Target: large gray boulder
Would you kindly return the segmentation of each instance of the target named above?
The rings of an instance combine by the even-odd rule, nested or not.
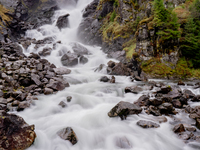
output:
[[[68,54],[64,54],[61,58],[61,63],[65,66],[74,66],[78,64],[78,55],[71,53],[66,53]]]
[[[68,20],[69,14],[65,14],[65,15],[59,17],[56,23],[56,26],[60,29],[69,27],[69,18]]]

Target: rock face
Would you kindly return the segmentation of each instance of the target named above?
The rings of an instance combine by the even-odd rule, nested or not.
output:
[[[138,106],[134,104],[128,103],[130,102],[126,102],[120,101],[122,102],[119,102],[116,106],[112,108],[108,114],[109,117],[115,117],[119,116],[122,120],[125,119],[126,119],[127,115],[136,114],[137,114],[141,113],[142,109]]]
[[[4,112],[3,112],[0,117],[0,134],[1,132],[0,139],[0,149],[3,150],[21,150],[26,149],[32,145],[36,137],[36,135],[34,131],[34,125],[29,126],[22,118],[16,115],[12,114],[8,114]]]
[[[69,27],[69,22],[68,18],[69,14],[65,14],[67,15],[60,16],[57,21],[56,24],[56,26],[60,29]]]
[[[73,144],[74,146],[78,141],[78,139],[75,133],[71,127],[67,127],[67,128],[62,129],[56,133],[62,138],[62,139],[67,140]]]

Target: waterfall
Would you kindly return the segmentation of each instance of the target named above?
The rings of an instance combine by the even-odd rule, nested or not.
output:
[[[189,150],[193,149],[190,147],[181,140],[173,133],[171,124],[172,118],[168,117],[167,116],[168,122],[160,124],[160,128],[152,129],[144,129],[136,125],[136,122],[142,119],[145,120],[154,120],[154,116],[148,115],[143,111],[140,115],[128,115],[127,119],[122,121],[119,117],[113,118],[108,117],[107,113],[120,101],[133,102],[137,100],[142,94],[133,95],[132,93],[124,94],[124,87],[140,84],[140,82],[131,82],[128,76],[116,76],[116,84],[99,82],[100,77],[106,75],[105,69],[99,72],[93,71],[101,64],[106,64],[110,59],[107,58],[105,53],[102,52],[100,47],[84,45],[89,51],[90,55],[85,56],[89,61],[85,64],[79,64],[73,67],[66,67],[72,70],[71,74],[64,75],[64,78],[70,83],[70,87],[53,95],[46,96],[42,95],[38,96],[39,100],[34,102],[34,105],[22,112],[17,112],[17,114],[23,117],[28,124],[34,124],[37,137],[34,144],[27,150],[113,150],[120,149],[143,150]],[[50,25],[45,25],[37,29],[27,31],[26,36],[38,40],[44,39],[46,37],[53,37],[54,42],[61,41],[52,52],[50,56],[44,57],[47,59],[58,67],[63,66],[60,60],[59,51],[66,50],[73,52],[71,45],[72,42],[77,42],[77,30],[82,18],[82,10],[93,0],[79,0],[76,6],[68,7],[64,7],[56,12],[53,19],[55,21]],[[67,127],[72,127],[78,138],[78,143],[75,145],[71,145],[71,143],[62,139],[57,135],[57,131]],[[59,30],[56,26],[56,21],[59,16],[67,14],[69,13],[70,28],[67,28]],[[27,55],[32,52],[36,52],[34,44],[31,44],[28,49],[23,52]],[[61,108],[58,104],[62,101],[67,103],[67,108]],[[47,46],[52,48],[54,44],[46,44],[39,48],[38,51]],[[72,96],[71,102],[67,102],[66,98],[68,96]],[[199,92],[194,90],[195,94]],[[184,115],[184,113],[179,116]]]

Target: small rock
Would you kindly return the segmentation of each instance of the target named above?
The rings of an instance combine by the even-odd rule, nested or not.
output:
[[[198,119],[200,118],[196,119],[196,126],[199,130],[200,128],[200,119]]]
[[[116,77],[112,76],[109,82],[111,83],[115,83],[115,78]]]
[[[176,133],[185,132],[185,128],[183,124],[179,124],[175,126],[174,125],[173,131]]]
[[[162,105],[158,106],[159,110],[160,110],[161,114],[167,114],[172,113],[173,109],[173,107],[171,103],[163,103]]]
[[[172,90],[171,86],[162,86],[159,91],[156,92],[158,93],[167,94],[168,93]]]
[[[49,88],[45,88],[44,90],[44,94],[47,95],[53,94],[53,90]]]
[[[72,96],[67,96],[67,102],[71,102],[72,98]]]
[[[180,80],[179,82],[178,80],[178,85],[184,85],[185,87],[185,83],[184,82]]]
[[[196,95],[196,97],[195,95],[191,101],[196,102],[200,102],[200,95]]]
[[[67,107],[67,104],[63,101],[61,101],[58,105],[62,107],[63,108]]]
[[[149,121],[141,120],[137,122],[137,125],[141,126],[143,128],[156,128],[160,127],[160,125],[156,123]]]
[[[78,139],[75,133],[71,127],[67,127],[67,128],[62,129],[56,133],[62,138],[62,139],[70,141],[74,146],[78,141]]]
[[[132,93],[137,94],[143,90],[141,87],[135,86],[131,86],[133,87],[126,87],[125,89],[125,93]]]
[[[175,108],[181,108],[182,106],[181,102],[179,101],[181,100],[176,99],[171,101],[173,102],[172,103]]]
[[[141,95],[143,96],[140,96],[138,100],[135,102],[133,103],[135,104],[141,107],[141,106],[145,106],[149,105],[150,101],[149,103],[149,97],[145,95]]]
[[[21,102],[19,103],[17,111],[22,111],[26,108],[30,107],[30,103],[26,101]]]
[[[82,64],[86,64],[88,62],[88,58],[84,57],[85,56],[80,56],[80,63]]]
[[[151,105],[156,106],[158,106],[162,104],[163,103],[162,99],[156,98],[152,99],[149,100],[149,101]]]
[[[191,98],[195,97],[195,94],[189,90],[188,89],[184,89],[183,91],[183,95],[184,94],[186,98]]]
[[[100,82],[109,82],[111,80],[106,76],[104,76],[100,78]]]

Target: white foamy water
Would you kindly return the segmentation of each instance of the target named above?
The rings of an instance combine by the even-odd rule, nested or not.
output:
[[[41,95],[34,105],[22,112],[18,112],[17,114],[23,117],[28,124],[34,124],[37,137],[33,145],[27,150],[112,150],[121,149],[142,150],[192,150],[192,148],[188,146],[173,133],[172,130],[173,126],[168,123],[172,120],[168,117],[168,122],[160,124],[160,128],[154,129],[144,129],[136,125],[136,122],[142,119],[147,120],[155,120],[152,115],[148,115],[143,112],[138,115],[129,115],[126,120],[122,121],[119,117],[113,118],[108,117],[107,113],[120,101],[135,102],[142,94],[135,95],[130,93],[124,95],[124,88],[139,83],[130,81],[129,77],[121,76],[116,76],[116,82],[115,84],[99,82],[100,77],[106,75],[105,70],[98,72],[93,71],[101,64],[106,64],[109,60],[99,47],[83,45],[90,51],[91,55],[86,56],[90,61],[84,65],[80,64],[74,67],[68,69],[72,70],[71,74],[63,76],[70,82],[70,87],[56,94],[47,96]],[[57,44],[56,49],[52,51],[51,55],[45,58],[58,67],[62,66],[60,59],[61,58],[58,54],[59,50],[66,49],[73,52],[70,43],[76,41],[77,29],[82,17],[82,10],[93,0],[79,0],[76,7],[70,7],[57,11],[53,19],[55,22],[51,25],[45,25],[40,27],[40,31],[36,30],[27,31],[27,36],[38,40],[43,39],[46,37],[54,37],[55,41],[61,41],[61,44]],[[67,141],[61,139],[56,132],[66,127],[72,127],[78,138],[78,143],[74,145]],[[55,26],[57,17],[69,13],[70,28],[62,29],[61,31]],[[36,52],[33,43],[26,52],[27,56],[31,52]],[[69,106],[65,108],[62,108],[58,105],[60,101],[65,101]],[[67,96],[72,96],[72,101],[67,103],[66,99]],[[48,43],[47,47],[52,47],[54,46]],[[43,47],[38,50],[39,52]],[[199,91],[193,91],[197,93]]]

